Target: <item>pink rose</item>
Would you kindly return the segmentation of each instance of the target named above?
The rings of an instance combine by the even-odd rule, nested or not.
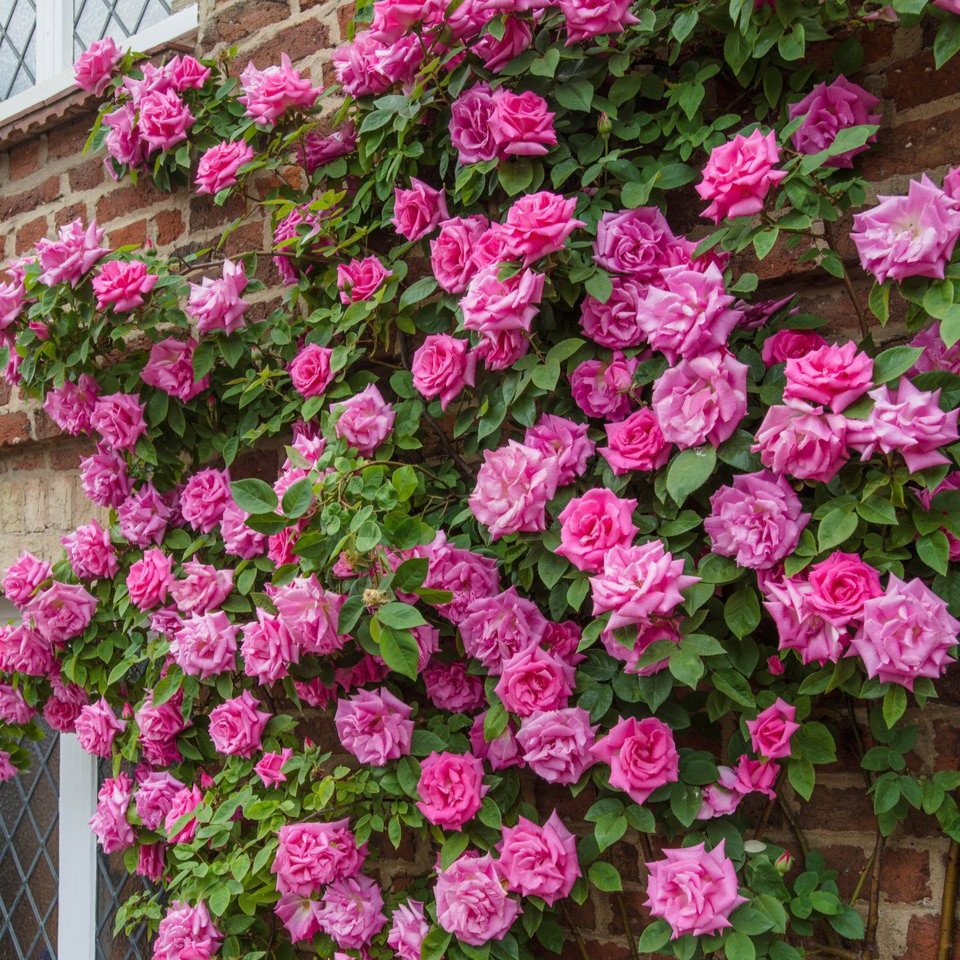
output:
[[[198,334],[214,331],[222,331],[227,334],[231,334],[244,325],[244,314],[249,305],[241,296],[248,283],[243,264],[228,260],[223,264],[221,279],[203,277],[200,284],[190,283],[190,293],[186,312],[195,320]]]
[[[238,756],[249,758],[260,749],[262,733],[271,716],[269,712],[258,710],[260,703],[245,689],[241,695],[227,700],[210,712],[210,721],[209,734],[218,753],[229,756]]]
[[[157,150],[168,151],[187,138],[187,132],[195,122],[195,117],[173,89],[166,91],[155,91],[142,97],[139,104],[139,132],[149,154]]]
[[[94,503],[100,506],[117,508],[127,497],[131,489],[131,482],[128,474],[126,461],[119,455],[101,447],[91,456],[81,459],[80,463],[81,483],[84,494]]]
[[[339,45],[334,51],[331,57],[336,77],[346,94],[355,97],[384,93],[394,82],[380,68],[380,62],[389,49],[388,45],[375,38],[369,30],[362,30],[357,32],[353,42]]]
[[[642,207],[635,209],[604,213],[598,225],[593,258],[599,266],[614,273],[620,273],[641,281],[653,281],[658,277],[663,267],[672,265],[669,261],[669,249],[678,242],[658,207]]]
[[[254,155],[253,147],[243,141],[220,143],[206,150],[198,163],[195,179],[198,194],[216,194],[225,189],[236,186],[238,170],[253,159]]]
[[[398,699],[385,688],[375,691],[362,690],[349,699],[341,699],[337,705],[335,724],[341,744],[363,764],[370,766],[384,766],[390,761],[409,754],[414,725],[410,717],[412,708]]]
[[[803,663],[818,663],[837,662],[846,651],[850,640],[848,632],[823,617],[810,603],[814,590],[807,582],[791,579],[785,580],[782,584],[768,583],[763,588],[768,597],[763,603],[777,627],[780,650],[795,649]]]
[[[137,863],[135,869],[135,874],[148,880],[158,885],[163,877],[165,866],[165,844],[161,841],[152,843],[140,845],[137,851]]]
[[[40,677],[47,676],[55,667],[54,642],[25,622],[15,626],[11,624],[0,627],[0,670],[9,673],[20,673],[30,676]]]
[[[90,623],[97,608],[97,600],[81,586],[54,581],[51,586],[34,596],[24,608],[25,613],[33,622],[36,629],[46,640],[58,646],[82,634]]]
[[[134,831],[126,819],[126,815],[132,795],[132,782],[129,776],[121,773],[116,777],[106,779],[98,792],[98,802],[96,811],[89,821],[89,826],[97,838],[104,853],[108,854],[123,850],[134,844]]]
[[[311,343],[301,349],[288,368],[293,386],[304,398],[323,394],[331,382],[333,375],[330,364],[332,349]]]
[[[466,293],[460,302],[464,329],[484,333],[512,330],[529,331],[542,297],[545,277],[526,268],[501,281],[499,277],[500,264],[491,264],[478,272],[470,281]]]
[[[676,849],[662,849],[664,859],[646,864],[649,871],[647,890],[648,898],[645,904],[653,916],[665,919],[673,931],[672,940],[687,934],[697,936],[713,934],[730,927],[729,915],[747,899],[739,895],[737,878],[734,865],[724,854],[725,839],[712,850],[707,852],[703,843]]]
[[[251,559],[263,555],[267,546],[267,539],[265,535],[247,526],[245,522],[249,515],[241,510],[232,500],[226,507],[220,521],[220,535],[224,545],[224,552],[229,555],[239,557],[243,559]]]
[[[643,804],[652,792],[667,783],[677,782],[679,778],[679,758],[671,729],[658,719],[652,717],[641,720],[631,717],[619,721],[606,736],[598,740],[591,749],[594,758],[610,766],[610,786],[625,791],[637,804]]]
[[[186,674],[206,678],[234,669],[237,646],[237,629],[221,610],[215,613],[197,614],[185,619],[170,643],[170,655]]]
[[[849,456],[847,445],[847,430],[849,421],[839,415],[811,410],[801,410],[786,406],[777,405],[770,407],[756,434],[756,442],[751,449],[760,453],[762,463],[776,474],[787,474],[796,478],[828,482],[837,474]]]
[[[395,907],[392,917],[392,925],[387,937],[387,944],[400,960],[420,960],[422,944],[430,928],[424,910],[424,903],[411,899]]]
[[[458,622],[466,653],[482,662],[490,674],[499,676],[503,662],[539,644],[546,628],[546,621],[535,603],[519,596],[514,586],[496,595],[480,597],[470,604],[469,610]]]
[[[413,384],[417,391],[428,400],[438,396],[444,411],[466,385],[474,386],[476,373],[476,355],[468,352],[470,344],[465,340],[445,334],[429,334],[414,354],[411,370],[413,377]]]
[[[217,526],[227,506],[233,500],[229,484],[229,477],[226,471],[208,468],[192,475],[186,483],[180,496],[180,508],[183,518],[193,529],[204,533],[209,532]]]
[[[95,519],[89,524],[77,528],[73,533],[61,538],[61,542],[65,548],[71,567],[78,578],[85,579],[101,579],[115,577],[118,568],[116,552],[111,542],[109,531],[103,529]]]
[[[287,778],[283,772],[283,768],[293,755],[293,749],[283,747],[280,753],[265,752],[253,771],[259,776],[265,787],[274,787],[286,782]]]
[[[526,265],[544,256],[562,249],[565,242],[577,227],[583,227],[584,223],[572,217],[576,204],[576,198],[568,198],[546,191],[536,193],[525,195],[514,202],[509,209],[504,223],[500,229],[504,242],[505,249],[510,259],[521,259]]]
[[[352,121],[348,121],[326,136],[315,130],[307,132],[298,145],[299,158],[309,175],[317,169],[341,157],[349,155],[356,150],[358,132]]]
[[[370,256],[361,260],[353,259],[346,263],[337,266],[337,286],[340,291],[340,301],[345,305],[362,301],[369,301],[386,280],[393,275],[391,271],[386,270],[378,257]]]
[[[119,720],[105,698],[101,697],[99,702],[82,707],[76,720],[75,729],[79,745],[87,752],[100,757],[110,757],[114,738],[126,728],[126,721]]]
[[[118,511],[121,533],[131,543],[142,548],[152,543],[159,544],[163,539],[172,512],[151,484],[146,483],[137,491],[129,495],[119,506]]]
[[[486,739],[484,728],[487,710],[473,718],[469,736],[472,753],[480,759],[487,762],[494,771],[510,768],[521,764],[516,736],[516,728],[509,722],[501,733],[491,741]]]
[[[791,136],[795,149],[802,154],[816,154],[830,147],[841,130],[852,126],[877,125],[881,119],[880,115],[870,112],[879,104],[879,100],[861,87],[849,81],[842,74],[829,84],[819,83],[801,100],[789,106],[790,120],[803,116],[804,120]],[[853,157],[869,149],[866,144],[831,157],[823,164],[830,167],[851,168]],[[867,144],[877,141],[875,133],[868,138]]]
[[[209,564],[203,564],[196,560],[190,560],[183,563],[183,577],[172,582],[169,587],[169,593],[180,613],[204,613],[217,608],[226,600],[233,588],[233,569],[219,569]]]
[[[547,109],[547,101],[532,91],[516,93],[500,87],[494,94],[494,107],[491,122],[499,156],[544,156],[557,141],[553,123],[555,114]]]
[[[172,805],[174,798],[185,786],[166,771],[146,773],[139,781],[135,801],[137,813],[147,830],[157,830],[163,823]]]
[[[534,647],[522,651],[502,663],[502,674],[495,690],[508,711],[521,717],[528,717],[544,711],[566,708],[574,686],[574,668],[547,651]]]
[[[369,877],[360,875],[335,881],[327,886],[323,894],[321,907],[318,917],[319,928],[329,936],[341,947],[349,949],[358,949],[363,947],[385,926],[386,918],[382,911],[383,901],[379,886]]]
[[[327,884],[356,875],[360,870],[366,857],[366,847],[358,847],[355,837],[349,828],[349,819],[329,823],[309,822],[288,824],[279,828],[277,853],[269,870],[276,875],[277,890],[282,893],[290,893],[305,897],[310,896]]]
[[[785,371],[786,381],[783,397],[785,403],[803,408],[805,402],[817,406],[829,407],[834,413],[840,413],[861,396],[872,386],[873,362],[871,358],[858,350],[854,343],[849,342],[841,346],[829,345],[818,348],[798,358],[787,358]]]
[[[573,707],[541,713],[523,720],[517,738],[523,761],[540,777],[550,783],[571,784],[577,782],[594,762],[591,749],[595,741],[596,727],[590,725],[589,714],[581,708]]]
[[[449,830],[459,831],[467,823],[475,817],[488,790],[482,783],[484,773],[482,761],[469,754],[438,753],[434,752],[421,763],[421,774],[417,788],[420,799],[415,803],[428,822]]]
[[[600,345],[616,350],[638,346],[644,341],[645,335],[640,322],[640,314],[644,298],[647,288],[632,279],[614,276],[611,280],[612,290],[606,302],[602,302],[591,296],[586,296],[581,304],[580,324],[586,336]]]
[[[145,297],[153,288],[159,279],[157,275],[149,274],[145,263],[136,260],[130,261],[110,260],[101,267],[92,281],[92,288],[97,297],[97,309],[104,310],[111,306],[117,312],[128,312],[143,304]]]
[[[839,627],[862,621],[866,601],[882,596],[883,592],[877,571],[855,554],[835,552],[826,559],[810,567],[807,573],[807,580],[812,590],[807,600],[808,606]]]
[[[530,341],[522,330],[501,330],[481,333],[479,342],[473,351],[475,356],[482,362],[487,370],[496,371],[508,369],[529,352]]]
[[[764,136],[758,128],[748,136],[736,135],[732,140],[713,149],[703,172],[703,180],[695,187],[702,199],[712,202],[701,215],[718,223],[723,219],[755,215],[763,209],[764,200],[770,188],[780,182],[787,174],[774,168],[781,158],[773,130]]]
[[[428,697],[437,709],[458,713],[469,713],[479,709],[485,702],[483,683],[479,677],[467,674],[467,664],[460,660],[449,663],[433,662],[423,670],[423,679]]]
[[[48,286],[68,282],[74,288],[82,277],[109,251],[100,245],[104,238],[104,232],[93,219],[87,228],[83,226],[82,220],[78,218],[60,228],[56,242],[42,237],[37,243],[37,256],[41,269],[40,282]]]
[[[678,644],[681,640],[679,629],[673,620],[660,620],[649,624],[640,624],[617,630],[605,629],[601,635],[601,641],[607,653],[613,658],[623,662],[625,673],[643,676],[651,676],[669,667],[669,657],[641,667],[639,661],[653,644],[662,641]]]
[[[163,71],[177,92],[182,92],[188,89],[198,90],[202,88],[211,75],[211,70],[203,65],[195,58],[189,55],[177,55],[170,59],[163,67]]]
[[[792,358],[799,358],[818,348],[828,346],[827,341],[817,333],[810,331],[782,330],[765,339],[762,348],[762,358],[765,365],[769,367],[779,363],[783,363]]]
[[[392,430],[396,414],[391,404],[387,403],[376,386],[371,383],[359,393],[342,402],[332,405],[331,413],[339,414],[334,427],[336,434],[344,439],[362,455],[370,458]]]
[[[565,418],[545,413],[534,426],[527,429],[524,438],[523,445],[556,459],[558,474],[558,486],[564,486],[585,473],[588,461],[593,455],[596,443],[588,438],[588,425],[575,422]]]
[[[20,691],[11,685],[0,683],[0,720],[7,724],[14,725],[22,725],[28,723],[35,714],[33,708],[28,705]]]
[[[282,619],[257,608],[256,612],[257,620],[246,623],[242,626],[243,640],[241,647],[245,675],[257,678],[260,685],[270,684],[288,675],[290,665],[299,662],[300,652],[299,646],[286,627]]]
[[[24,552],[16,561],[7,568],[2,583],[3,592],[7,600],[21,609],[32,599],[38,586],[51,577],[52,571],[50,564],[37,558],[29,552]]]
[[[628,26],[639,21],[630,11],[630,0],[559,0],[558,4],[567,35],[566,46],[606,34],[619,34]]]
[[[181,901],[172,901],[159,925],[153,945],[152,960],[209,960],[218,950],[223,937],[211,919],[205,903],[201,900],[195,908]]]
[[[810,514],[803,513],[799,499],[784,477],[764,471],[758,473],[735,475],[732,486],[724,486],[711,496],[711,514],[704,521],[704,529],[711,540],[713,553],[734,558],[739,566],[751,569],[769,569],[793,551],[799,542],[800,535],[810,519]]]
[[[395,200],[394,213],[391,221],[397,233],[409,241],[416,241],[430,233],[440,221],[449,218],[443,189],[435,189],[417,178],[411,178],[409,189],[394,188]]]
[[[322,91],[312,86],[310,80],[294,70],[287,54],[282,52],[280,65],[272,65],[261,71],[250,62],[241,74],[240,79],[244,94],[237,99],[246,107],[246,114],[258,124],[272,126],[291,106],[305,111],[312,107]]]
[[[112,37],[106,37],[92,43],[78,58],[74,65],[74,74],[77,85],[98,97],[102,96],[110,82],[116,65],[121,57],[121,52]]]
[[[598,450],[610,466],[614,475],[622,475],[633,470],[652,471],[664,466],[669,459],[671,447],[665,440],[656,416],[649,407],[643,407],[630,414],[624,421],[604,424],[608,445]]]
[[[474,946],[480,946],[492,940],[502,940],[520,913],[519,904],[508,896],[496,863],[490,855],[465,854],[446,869],[438,871],[435,892],[438,925],[444,930],[455,935],[461,942]]]
[[[464,218],[456,217],[445,220],[440,224],[440,230],[436,238],[430,241],[432,270],[440,287],[448,293],[463,293],[479,268],[473,257],[474,247],[488,227],[488,220],[480,214]]]
[[[111,158],[119,164],[134,167],[140,166],[144,162],[145,146],[140,137],[139,130],[136,124],[137,114],[136,108],[132,102],[127,102],[117,109],[104,115],[103,124],[108,130],[104,145]]]
[[[108,445],[118,450],[132,450],[141,436],[146,432],[147,428],[144,418],[144,406],[140,403],[138,394],[115,393],[110,395],[101,396],[94,406],[90,423]]]
[[[470,164],[494,159],[498,153],[495,99],[487,83],[479,83],[459,95],[452,105],[449,129],[452,144],[458,152],[460,164]]]
[[[339,613],[347,597],[322,588],[314,574],[307,578],[298,578],[272,592],[272,598],[282,621],[294,640],[304,651],[321,654],[329,654],[340,650],[348,638],[340,635],[338,629]]]
[[[485,33],[471,44],[471,49],[483,62],[485,67],[495,74],[500,73],[507,64],[530,46],[532,39],[532,31],[530,25],[520,17],[507,15],[504,21],[503,35],[498,38],[491,32]]]
[[[960,343],[947,348],[941,334],[939,321],[935,321],[916,335],[910,342],[909,346],[919,348],[923,351],[907,374],[912,377],[920,373],[944,370],[953,373],[960,373]],[[958,175],[960,175],[960,168],[956,168]],[[960,188],[957,193],[960,198]]]
[[[755,792],[762,793],[773,800],[776,796],[775,786],[779,773],[779,764],[765,760],[757,760],[750,758],[746,755],[742,755],[738,760],[732,783],[733,789],[742,796]]]
[[[76,720],[83,705],[88,702],[87,693],[80,687],[71,683],[63,683],[57,675],[50,677],[51,689],[51,695],[44,705],[43,710],[44,719],[51,728],[62,733],[74,733]]]
[[[499,845],[500,857],[497,863],[498,869],[506,881],[508,890],[524,896],[538,896],[551,906],[557,901],[568,896],[581,872],[576,850],[576,839],[554,811],[542,827],[520,816],[516,825],[502,830],[503,839]]]
[[[776,759],[790,756],[792,751],[790,741],[794,733],[800,728],[795,721],[796,708],[779,698],[773,704],[759,713],[755,719],[746,721],[746,725],[750,736],[752,749],[759,755],[768,759]]]
[[[209,375],[197,380],[194,373],[193,356],[198,343],[191,338],[185,342],[174,338],[168,338],[153,345],[147,364],[141,372],[141,379],[145,384],[155,387],[185,403],[191,400],[207,388],[210,382]]]
[[[576,367],[569,377],[572,395],[579,408],[589,417],[619,420],[628,416],[633,405],[631,395],[633,388],[633,378],[639,362],[637,358],[627,359],[621,351],[614,351],[610,362],[598,360],[584,361]]]
[[[492,540],[520,531],[541,532],[546,528],[546,503],[555,496],[558,480],[557,460],[512,440],[495,451],[484,450],[484,464],[478,470],[476,486],[469,499],[470,509],[479,522],[487,527]]]
[[[139,730],[139,738],[142,754],[145,761],[155,766],[165,766],[179,762],[182,758],[175,739],[189,725],[183,720],[182,709],[183,695],[180,691],[165,703],[155,706],[153,700],[152,692],[148,690],[146,699],[135,715],[135,720]]]
[[[75,436],[81,433],[89,432],[92,428],[92,418],[96,402],[100,392],[96,381],[84,373],[79,378],[77,383],[65,382],[61,386],[48,391],[43,406],[45,411],[63,432]]]
[[[195,785],[191,787],[185,787],[178,791],[174,796],[164,820],[164,828],[168,836],[168,842],[173,845],[192,842],[195,836],[197,827],[197,817],[188,818],[175,832],[173,827],[183,818],[194,812],[201,805],[203,797],[199,788]]]
[[[557,555],[564,556],[580,570],[595,573],[602,569],[605,555],[614,546],[630,547],[638,530],[632,519],[632,514],[638,503],[635,499],[621,499],[607,489],[597,488],[588,491],[582,496],[571,499],[558,518],[561,525],[561,543],[554,551]]]

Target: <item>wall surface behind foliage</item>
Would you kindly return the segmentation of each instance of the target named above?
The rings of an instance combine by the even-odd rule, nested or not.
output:
[[[0,156],[0,255],[26,254],[38,240],[78,216],[105,226],[110,245],[151,243],[161,249],[195,248],[219,237],[223,223],[239,217],[248,218],[229,240],[227,252],[267,248],[270,233],[252,198],[217,209],[209,198],[162,194],[147,185],[114,184],[97,157],[83,156],[82,148],[95,112],[79,95],[0,127],[0,143],[9,146]],[[925,171],[938,181],[953,162],[960,164],[960,56],[935,74],[929,41],[920,31],[879,29],[867,41],[867,62],[857,81],[883,100],[883,122],[877,147],[865,155],[862,169],[880,193],[904,193],[907,180]],[[62,437],[43,411],[24,404],[0,382],[0,569],[25,549],[49,558],[59,550],[59,537],[90,518],[92,508],[79,489],[76,467],[88,444]],[[206,55],[236,45],[241,66],[250,58],[261,68],[276,61],[283,50],[297,63],[310,65],[315,80],[330,77],[329,53],[344,35],[353,10],[325,0],[200,0],[200,35],[184,41]],[[916,814],[890,838],[883,860],[879,960],[935,960],[947,844],[923,817]],[[813,803],[800,806],[790,799],[800,827],[840,870],[840,887],[849,897],[873,847],[872,816],[859,773],[855,759],[842,756],[834,772],[822,771]],[[771,296],[799,292],[805,309],[828,317],[835,334],[853,327],[851,307],[841,284],[826,286],[821,272],[814,285],[785,251],[766,258],[760,270],[762,292]],[[942,699],[920,717],[918,751],[926,769],[960,768],[960,668],[954,667],[940,686]],[[616,902],[597,894],[570,914],[592,960],[619,960],[630,956]],[[629,835],[610,852],[625,878],[635,930],[644,924],[642,856]],[[268,453],[257,462],[240,462],[233,475],[275,476],[275,464]],[[398,874],[427,855],[426,850],[402,851],[407,859],[387,867]],[[786,845],[795,847],[790,832],[774,817],[771,824]],[[899,330],[893,321],[876,339],[896,339]],[[568,936],[566,957],[580,957],[574,939]],[[263,257],[260,275],[269,282],[272,266]],[[850,731],[841,729],[839,741],[851,749]],[[951,959],[960,960],[960,932]],[[541,798],[541,809],[549,809],[550,795]],[[865,281],[860,291],[864,302],[869,286]]]

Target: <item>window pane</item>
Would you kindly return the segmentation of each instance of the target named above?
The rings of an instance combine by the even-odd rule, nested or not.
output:
[[[36,59],[35,47],[36,13],[34,0],[0,0],[0,99],[5,99],[30,87],[35,83]]]
[[[131,36],[164,20],[172,11],[172,0],[74,0],[75,54],[80,53],[94,42],[108,35],[120,39]]]

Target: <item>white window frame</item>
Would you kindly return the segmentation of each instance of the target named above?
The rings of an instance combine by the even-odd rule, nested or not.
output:
[[[0,122],[6,121],[44,103],[54,100],[76,87],[73,74],[74,52],[73,38],[74,30],[73,0],[38,0],[36,7],[35,47],[36,51],[35,85],[0,102]],[[173,13],[160,22],[128,38],[115,38],[122,50],[149,51],[186,35],[198,27],[198,4],[194,4]]]

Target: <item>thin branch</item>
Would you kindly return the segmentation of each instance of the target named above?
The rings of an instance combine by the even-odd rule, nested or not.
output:
[[[809,945],[809,953],[814,955],[818,954],[830,957],[840,958],[840,960],[858,960],[858,954],[854,951],[830,945],[817,943]]]
[[[938,945],[937,960],[949,960],[952,952],[958,883],[958,874],[960,874],[960,844],[955,840],[951,840],[948,857],[943,892]]]
[[[778,796],[777,801],[779,807],[790,828],[801,854],[805,858],[809,850],[809,847],[800,827],[795,818],[786,801]]]
[[[562,910],[565,922],[570,931],[573,935],[582,959],[583,960],[592,960],[585,943],[580,933],[579,929],[573,921],[568,907],[565,901],[561,901]]]
[[[840,253],[835,243],[832,226],[829,221],[823,220],[825,235],[829,246],[835,253],[841,269],[843,283],[849,299],[854,308],[863,338],[868,338],[870,331],[868,318],[860,302]]]
[[[881,889],[882,857],[885,844],[885,839],[878,828],[873,857],[873,870],[871,880],[871,888],[865,939],[865,947],[861,954],[861,960],[870,960],[876,953],[877,945],[876,940],[879,921],[879,905]]]
[[[616,897],[625,931],[629,945],[630,953],[632,960],[640,960],[637,945],[637,939],[634,934],[633,928],[626,902],[622,893],[617,893]]]
[[[768,824],[787,773],[782,769],[773,788],[773,795],[768,801],[763,811],[754,833],[753,840],[759,841]]]

